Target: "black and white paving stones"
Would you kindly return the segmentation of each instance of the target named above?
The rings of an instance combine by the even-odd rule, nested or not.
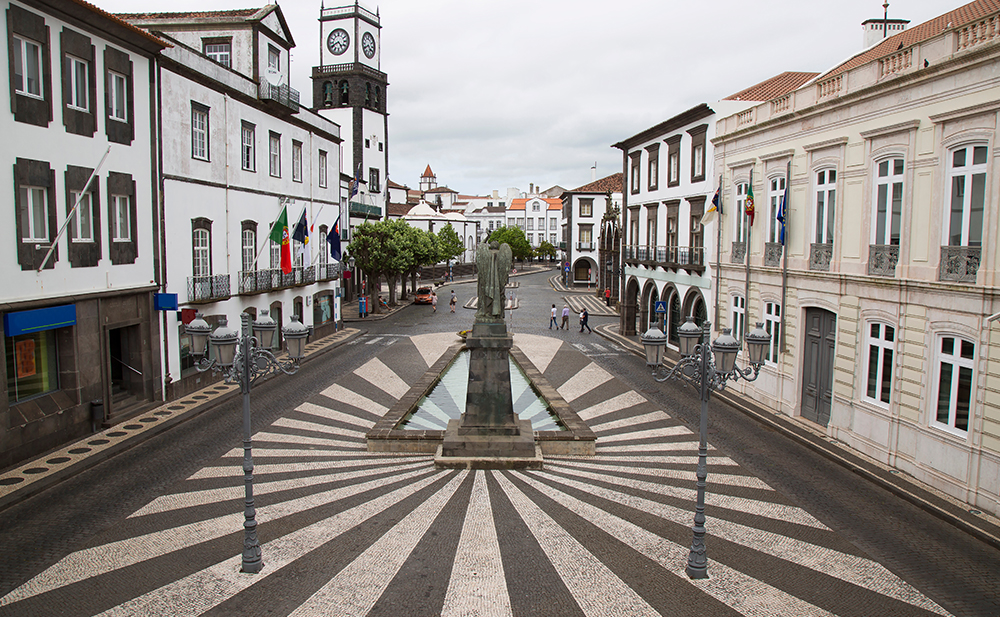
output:
[[[544,471],[463,471],[435,469],[431,455],[368,453],[363,435],[456,340],[455,334],[357,339],[357,344],[387,345],[377,356],[261,429],[254,436],[256,514],[265,567],[258,575],[240,574],[243,514],[242,449],[233,449],[1,598],[0,614],[33,615],[505,615],[716,615],[917,616],[949,613],[732,460],[711,448],[707,496],[709,580],[692,581],[684,574],[693,514],[697,435],[667,412],[615,378],[566,341],[529,334],[515,334],[515,343],[599,436],[596,457],[546,456]]]

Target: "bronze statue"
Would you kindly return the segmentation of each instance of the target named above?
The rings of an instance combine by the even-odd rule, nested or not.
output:
[[[506,300],[505,291],[513,259],[510,245],[492,241],[488,245],[484,242],[479,244],[476,253],[476,260],[478,271],[478,307],[476,315],[476,321],[490,321],[503,320]]]

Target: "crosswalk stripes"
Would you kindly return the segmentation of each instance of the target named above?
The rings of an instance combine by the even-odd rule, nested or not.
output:
[[[730,459],[712,449],[708,505],[709,580],[691,581],[683,574],[691,536],[697,442],[690,430],[636,392],[612,386],[615,378],[577,356],[571,345],[562,344],[543,373],[567,400],[588,401],[581,414],[601,436],[596,457],[548,456],[543,471],[436,470],[429,454],[367,453],[363,441],[375,407],[384,409],[413,377],[404,348],[385,353],[350,374],[355,383],[369,383],[364,397],[336,383],[255,435],[257,514],[265,567],[258,575],[239,574],[243,450],[235,448],[1,599],[0,607],[21,615],[70,615],[201,614],[208,611],[246,615],[266,611],[289,615],[399,615],[404,602],[410,614],[480,615],[844,615],[948,615],[939,606]],[[581,365],[584,378],[559,377],[558,366]],[[532,335],[518,335],[530,351]]]
[[[618,314],[614,308],[606,306],[606,301],[602,298],[598,298],[592,294],[569,294],[563,297],[564,301],[569,304],[572,311],[578,315],[585,307],[591,316],[617,316]]]

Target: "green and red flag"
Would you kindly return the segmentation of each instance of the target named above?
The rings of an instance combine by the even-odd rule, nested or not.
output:
[[[283,207],[281,212],[277,220],[271,229],[270,238],[273,242],[280,244],[280,266],[283,273],[288,274],[292,272],[292,265],[290,243],[290,239],[287,218],[287,208]]]
[[[752,187],[753,181],[753,173],[751,169],[750,181],[748,185],[748,190],[745,202],[745,213],[748,218],[749,224],[751,226],[753,225],[755,212],[753,191]]]

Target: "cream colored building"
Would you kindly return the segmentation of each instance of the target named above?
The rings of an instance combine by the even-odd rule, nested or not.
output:
[[[726,196],[722,228],[720,327],[767,321],[778,347],[757,382],[733,384],[751,398],[779,412],[814,423],[829,435],[983,510],[1000,514],[1000,321],[988,319],[1000,311],[1000,258],[996,240],[1000,234],[1000,132],[1000,1],[978,0],[882,41],[790,93],[720,119],[712,141]],[[742,254],[742,213],[751,185],[757,214],[749,239],[749,276]],[[776,210],[781,203],[789,162],[791,170],[786,225],[787,254],[783,256]]]

